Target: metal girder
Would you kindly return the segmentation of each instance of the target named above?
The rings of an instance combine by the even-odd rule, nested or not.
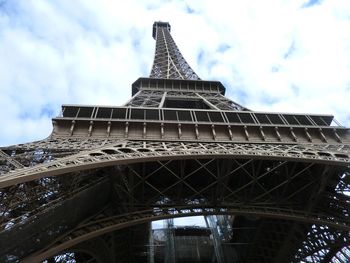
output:
[[[114,165],[118,165],[132,163],[147,162],[157,160],[162,160],[192,158],[206,158],[210,157],[223,158],[231,156],[231,158],[244,157],[244,158],[292,160],[302,160],[319,163],[327,163],[345,166],[350,163],[350,158],[337,157],[337,153],[328,152],[327,154],[318,151],[319,147],[310,145],[284,145],[262,144],[240,144],[218,143],[187,143],[135,142],[124,141],[111,144],[93,150],[87,151],[34,166],[15,170],[1,176],[0,183],[1,188],[20,183],[49,176],[54,176],[70,172],[97,168]]]
[[[0,149],[0,160],[3,159],[10,163],[12,165],[16,168],[23,168],[24,166],[19,162],[12,158]]]
[[[346,258],[349,258],[349,251],[350,235],[349,231],[341,231],[325,226],[321,226],[313,225],[309,230],[306,239],[303,243],[303,249],[299,250],[294,259],[293,262],[338,262],[337,259],[342,258],[339,262],[347,262]]]
[[[165,99],[188,100],[192,100],[199,99],[204,100],[209,107],[214,110],[228,110],[243,111],[248,109],[232,101],[224,96],[220,93],[209,93],[203,92],[187,91],[177,91],[177,92],[170,90],[161,91],[157,90],[141,88],[124,106],[135,107],[165,108],[164,103]]]
[[[221,99],[213,100],[205,95],[195,92],[195,97],[191,96],[175,97],[169,96],[170,92],[166,91],[161,95],[143,95],[142,89],[129,103],[136,106],[113,107],[78,105],[64,105],[62,109],[62,115],[53,119],[53,126],[52,138],[66,137],[97,138],[132,139],[144,139],[164,141],[176,141],[180,140],[191,141],[222,141],[259,143],[257,142],[300,144],[333,144],[348,145],[350,141],[350,130],[344,127],[331,125],[333,117],[306,114],[292,115],[283,113],[251,112],[243,110],[221,110],[220,105],[214,102],[225,101]],[[233,101],[230,105],[235,108],[240,106],[232,106]],[[144,103],[143,107],[137,106]]]
[[[313,211],[304,211],[303,203],[308,194],[319,188],[317,181],[318,176],[317,169],[312,168],[317,164],[287,162],[246,159],[220,161],[226,167],[225,172],[217,169],[217,158],[211,159],[197,159],[158,161],[151,163],[130,164],[123,166],[118,166],[118,173],[109,170],[108,175],[121,179],[118,183],[115,179],[113,184],[120,186],[115,190],[119,193],[125,191],[125,195],[121,194],[112,202],[119,207],[125,207],[127,214],[136,220],[135,224],[173,216],[197,215],[203,213],[201,209],[208,208],[204,213],[218,214],[222,213],[237,216],[244,216],[268,218],[268,217],[303,223],[310,225],[315,224],[336,227],[342,231],[348,231],[349,223],[344,212],[345,207],[336,214],[332,213],[332,219],[328,215],[330,210],[324,213],[316,207]],[[144,211],[136,212],[143,208],[155,207],[147,211],[169,210],[174,207],[183,209],[179,205],[185,203],[184,199],[196,204],[191,205],[193,209],[154,215],[148,213],[143,217]],[[215,193],[217,188],[215,182],[224,181],[224,193],[218,200]],[[261,248],[267,259],[275,253],[271,248]],[[124,218],[123,227],[131,226],[127,222],[134,222],[129,218]],[[302,185],[308,185],[308,187],[295,193],[295,190]],[[280,243],[275,237],[271,237],[273,241],[268,241]],[[50,209],[53,203],[49,203],[45,208]],[[196,179],[200,173],[202,183]],[[118,212],[113,218],[120,218]],[[32,218],[37,218],[37,214],[33,214]],[[173,193],[177,193],[173,201]],[[343,185],[341,190],[348,188]],[[232,163],[230,167],[225,162]],[[169,200],[164,203],[159,200]],[[284,188],[287,184],[288,191]],[[125,173],[125,179],[121,176]],[[95,226],[87,229],[95,229]],[[106,213],[107,217],[112,214]],[[219,177],[218,171],[222,173]],[[36,196],[32,196],[34,201]],[[113,228],[109,231],[117,230]],[[267,237],[266,232],[263,236]],[[190,190],[184,191],[185,188]]]
[[[99,214],[94,218],[81,224],[76,228],[60,238],[43,250],[37,252],[31,256],[23,260],[23,262],[36,262],[41,261],[56,254],[61,251],[78,244],[82,242],[109,232],[139,224],[156,220],[171,218],[176,218],[185,216],[208,215],[245,215],[269,217],[280,218],[289,220],[328,225],[332,227],[343,228],[331,220],[321,219],[316,215],[305,214],[300,211],[295,211],[263,207],[237,207],[233,206],[229,207],[214,208],[206,207],[191,207],[154,208],[150,210],[133,212],[127,214],[109,217],[103,214]],[[350,226],[344,226],[344,230],[349,231]]]

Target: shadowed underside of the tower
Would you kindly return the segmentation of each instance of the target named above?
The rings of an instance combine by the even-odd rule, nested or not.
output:
[[[350,129],[339,125],[333,125],[333,115],[258,112],[252,111],[225,97],[225,88],[219,81],[202,81],[184,59],[171,36],[169,22],[154,22],[153,37],[157,40],[154,61],[149,78],[140,78],[132,84],[132,97],[124,106],[78,105],[63,105],[61,115],[53,119],[53,132],[48,138],[40,141],[4,147],[0,151],[0,262],[101,262],[313,262],[350,262],[349,243],[350,219]],[[177,227],[173,225],[173,218],[204,215],[206,227]],[[165,219],[164,229],[153,230],[150,221]]]

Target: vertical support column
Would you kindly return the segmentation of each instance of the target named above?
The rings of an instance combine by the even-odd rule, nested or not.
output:
[[[210,228],[212,235],[213,239],[214,253],[215,251],[216,261],[218,263],[224,263],[224,256],[223,251],[221,245],[221,240],[220,235],[216,226],[215,216],[204,216],[205,221],[208,228]]]
[[[174,229],[174,223],[173,219],[166,219],[168,220],[164,220],[165,230],[166,238],[165,243],[165,247],[164,251],[165,255],[164,259],[164,263],[174,263],[176,262],[175,251]]]
[[[116,254],[115,237],[115,232],[113,232],[109,234],[110,242],[110,247],[111,261],[112,259],[111,263],[116,263]]]
[[[154,263],[154,238],[153,233],[152,224],[153,223],[149,224],[149,238],[148,255],[148,263]]]

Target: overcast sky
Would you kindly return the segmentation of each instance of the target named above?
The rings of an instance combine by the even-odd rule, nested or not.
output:
[[[153,21],[169,21],[172,27],[172,34],[182,53],[191,66],[202,79],[222,81],[227,89],[227,96],[253,110],[260,111],[323,113],[334,114],[337,120],[346,126],[350,124],[350,0],[279,0],[221,1],[217,0],[173,1],[155,0],[151,1],[65,0],[56,1],[42,0],[0,0],[0,116],[1,120],[0,139],[1,146],[43,139],[51,133],[51,118],[58,115],[61,104],[89,104],[120,105],[129,99],[131,92],[131,84],[139,77],[149,75],[153,59],[155,43],[151,36]]]

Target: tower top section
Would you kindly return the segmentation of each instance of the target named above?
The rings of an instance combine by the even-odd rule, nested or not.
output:
[[[153,27],[152,37],[155,39],[156,39],[156,34],[157,30],[159,27],[166,28],[169,32],[171,31],[171,27],[169,23],[168,22],[164,22],[158,21],[159,22],[154,22]]]
[[[198,76],[192,69],[186,61],[174,41],[170,33],[171,26],[168,22],[164,22],[158,21],[159,22],[154,22],[152,35],[156,42],[155,54],[152,69],[150,74],[150,78],[172,79],[193,80],[201,80]]]

